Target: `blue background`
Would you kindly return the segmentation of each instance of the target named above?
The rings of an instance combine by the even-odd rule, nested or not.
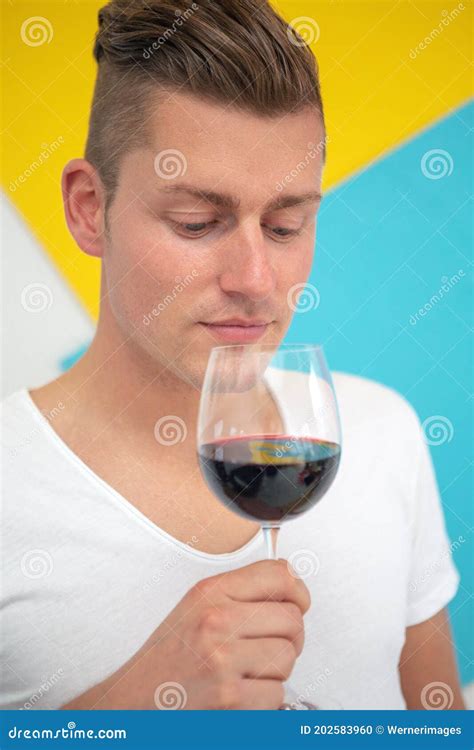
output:
[[[474,678],[472,646],[473,599],[472,530],[473,480],[472,423],[472,328],[473,120],[474,106],[472,101],[325,195],[318,220],[315,264],[309,281],[320,293],[320,304],[313,310],[295,315],[286,340],[290,342],[314,341],[324,345],[331,369],[353,373],[385,383],[403,394],[415,408],[422,422],[435,414],[447,417],[453,426],[453,440],[431,447],[451,542],[461,535],[466,541],[452,551],[461,577],[461,586],[450,608],[463,684]],[[429,180],[421,170],[421,159],[431,149],[448,151],[454,163],[451,175]],[[461,269],[465,274],[414,326],[409,319],[439,291],[444,276],[450,278]]]

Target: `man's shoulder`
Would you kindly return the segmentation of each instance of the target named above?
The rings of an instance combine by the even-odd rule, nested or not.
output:
[[[19,388],[2,397],[0,401],[0,413],[3,414],[9,412],[13,408],[14,408],[19,399],[20,401],[25,393],[25,388]]]
[[[338,371],[330,371],[340,411],[368,420],[393,418],[415,426],[419,423],[418,416],[412,404],[404,395],[392,387],[372,379],[346,372]],[[284,385],[298,392],[303,396],[308,394],[308,372],[288,371],[269,368],[267,380],[274,385]],[[329,390],[329,383],[321,380]]]
[[[392,387],[378,381],[358,375],[339,371],[332,371],[332,377],[340,411],[358,420],[368,421],[391,420],[397,423],[403,422],[407,429],[418,429],[419,419],[414,407],[404,395]]]
[[[0,403],[0,435],[2,470],[5,476],[11,471],[17,475],[19,471],[24,479],[26,466],[31,463],[31,447],[38,447],[37,439],[41,432],[41,424],[33,406],[27,388],[20,388],[4,397]]]
[[[20,388],[3,397],[0,403],[0,413],[1,431],[2,439],[8,436],[10,431],[15,431],[18,427],[23,425],[31,416],[29,412],[27,403],[28,395],[26,388]]]

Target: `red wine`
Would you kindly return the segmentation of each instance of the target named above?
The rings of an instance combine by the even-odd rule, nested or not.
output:
[[[208,485],[220,500],[244,517],[254,520],[275,521],[294,517],[306,511],[320,500],[332,483],[336,474],[340,457],[340,446],[335,443],[304,437],[292,437],[267,435],[232,437],[204,444],[199,448],[198,457],[202,473]]]

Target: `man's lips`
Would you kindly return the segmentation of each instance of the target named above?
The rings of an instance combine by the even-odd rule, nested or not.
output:
[[[235,318],[222,321],[218,321],[213,323],[199,323],[207,329],[210,334],[220,340],[235,343],[250,343],[259,340],[265,333],[272,321],[266,321],[259,319],[254,319],[248,320]]]

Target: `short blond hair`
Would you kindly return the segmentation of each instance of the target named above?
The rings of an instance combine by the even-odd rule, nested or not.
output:
[[[127,152],[149,142],[148,120],[162,93],[176,90],[264,116],[273,116],[298,111],[309,105],[319,110],[324,130],[324,115],[316,60],[310,49],[266,0],[201,0],[192,3],[182,0],[111,0],[98,14],[99,27],[95,38],[94,53],[98,68],[91,110],[85,156],[97,169],[106,191],[106,210],[112,201],[117,187],[121,157]]]

